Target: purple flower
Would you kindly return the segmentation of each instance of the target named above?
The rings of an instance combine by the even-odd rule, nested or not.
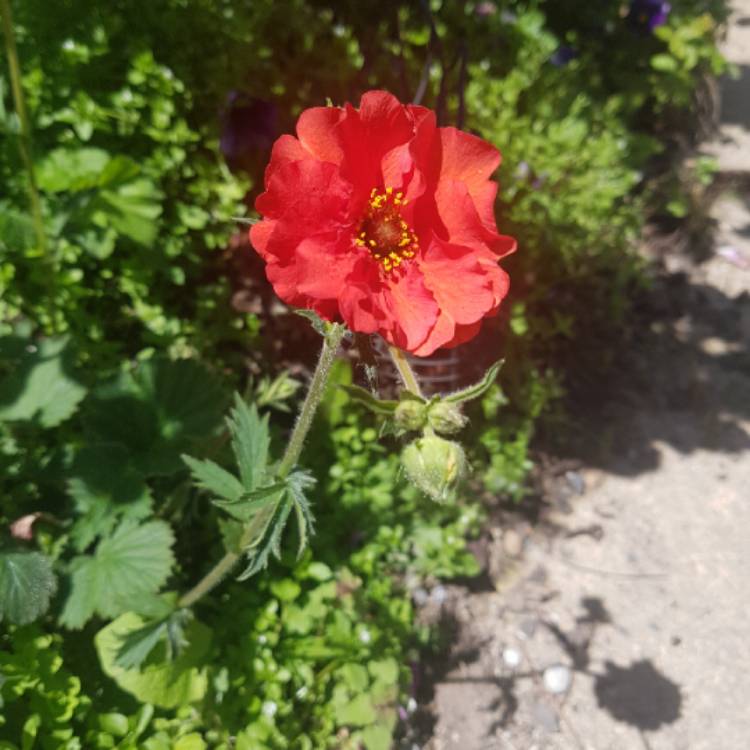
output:
[[[578,51],[568,45],[560,45],[550,58],[550,63],[556,67],[563,67],[566,65],[578,56]]]
[[[630,24],[639,31],[652,32],[658,27],[666,23],[671,10],[671,4],[663,0],[631,0],[627,18]]]
[[[259,152],[268,152],[277,136],[277,107],[272,103],[252,97],[242,92],[231,91],[227,97],[226,106],[222,116],[222,128],[220,140],[220,148],[230,166],[234,168],[241,167],[246,160]]]

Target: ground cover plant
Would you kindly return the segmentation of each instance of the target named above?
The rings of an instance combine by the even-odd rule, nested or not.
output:
[[[413,706],[412,666],[433,635],[415,624],[412,593],[439,580],[478,572],[464,542],[481,528],[484,500],[524,499],[534,425],[563,390],[571,352],[625,313],[629,290],[642,279],[630,249],[656,196],[644,180],[669,131],[689,108],[700,76],[723,69],[713,40],[724,9],[720,2],[604,3],[583,13],[576,2],[385,3],[294,0],[287,3],[180,0],[61,3],[1,1],[5,59],[0,78],[0,744],[7,748],[389,748]],[[265,244],[264,223],[277,220],[271,198],[259,198],[272,144],[311,106],[329,118],[373,88],[434,110],[438,124],[473,132],[502,151],[500,197],[482,197],[481,233],[456,214],[455,243],[492,244],[501,256],[515,237],[519,250],[483,272],[473,316],[460,319],[445,283],[411,279],[434,292],[391,297],[376,316],[322,260],[310,260],[325,289],[284,285],[285,249]],[[458,347],[456,385],[481,384],[451,400],[422,399],[403,357],[397,354],[407,387],[389,391],[387,365],[364,336],[281,310],[247,241],[247,222],[260,220],[250,235],[281,298],[329,318],[339,316],[358,334],[381,333],[392,345],[424,355],[477,333],[474,324],[499,306],[474,339]],[[382,222],[410,194],[384,193],[367,183],[362,242],[388,245],[383,272],[410,263],[421,218],[412,215],[394,245]],[[306,392],[321,400],[302,455],[295,419]],[[322,341],[329,386],[307,381]],[[367,159],[344,178],[367,180]],[[443,212],[462,202],[455,191],[441,199]],[[415,297],[422,305],[404,310],[398,303]],[[364,273],[356,288],[374,294]],[[476,396],[460,413],[455,402]],[[209,581],[213,563],[226,565]]]

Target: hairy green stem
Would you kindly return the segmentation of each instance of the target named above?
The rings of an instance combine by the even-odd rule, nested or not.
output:
[[[297,463],[317,409],[323,396],[332,365],[346,329],[339,325],[333,327],[325,337],[319,360],[296,423],[277,471],[277,477],[283,479],[288,476]],[[263,533],[276,508],[274,504],[258,512],[247,525],[243,532],[238,545],[239,552],[228,551],[224,556],[192,589],[182,596],[177,607],[186,608],[191,606],[219,584],[232,570],[242,556],[242,551]]]
[[[36,180],[32,156],[31,141],[31,132],[21,80],[21,69],[15,39],[11,9],[9,0],[0,0],[0,14],[2,18],[3,33],[15,106],[20,125],[19,144],[20,155],[27,173],[28,181],[28,190],[33,223],[39,249],[46,258],[46,237],[39,193]]]
[[[389,352],[403,382],[407,390],[408,390],[423,399],[423,395],[418,380],[404,352],[394,346],[389,346]]]

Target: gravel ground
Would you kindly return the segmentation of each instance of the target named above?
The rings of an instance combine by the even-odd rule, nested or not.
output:
[[[750,692],[750,641],[747,636],[750,594],[750,204],[750,191],[736,188],[721,195],[711,208],[716,227],[713,251],[699,262],[680,255],[662,257],[665,272],[652,296],[655,314],[632,344],[633,359],[586,421],[591,438],[580,468],[562,469],[548,489],[548,512],[540,525],[493,531],[487,590],[472,592],[449,586],[433,614],[453,624],[456,639],[444,665],[439,665],[429,709],[435,723],[426,750],[743,750],[749,747],[747,699]],[[724,85],[721,132],[704,150],[719,155],[721,167],[740,186],[750,183],[750,0],[737,1],[725,48],[730,60],[739,66],[740,78]]]

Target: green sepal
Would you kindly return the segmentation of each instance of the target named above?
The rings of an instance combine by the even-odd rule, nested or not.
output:
[[[379,399],[362,387],[355,385],[340,385],[339,388],[343,389],[353,400],[363,405],[371,411],[377,414],[388,416],[393,415],[400,401],[392,400],[385,400]]]
[[[444,396],[442,400],[451,403],[461,403],[476,399],[483,395],[491,386],[494,382],[500,370],[504,363],[504,360],[499,360],[488,369],[482,379],[476,383],[468,387]]]
[[[316,332],[327,338],[334,333],[345,327],[343,324],[330,322],[323,319],[313,310],[301,308],[294,308],[292,312],[305,318],[309,321]]]

